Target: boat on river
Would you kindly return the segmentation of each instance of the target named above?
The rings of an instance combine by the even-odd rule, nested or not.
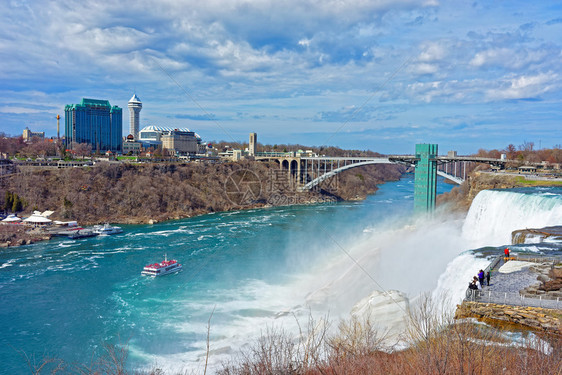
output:
[[[140,275],[147,276],[151,276],[156,277],[178,272],[182,270],[182,265],[175,260],[167,260],[167,254],[163,262],[146,265]]]
[[[94,232],[101,236],[103,236],[121,233],[123,232],[122,228],[117,226],[111,226],[111,225],[107,223],[103,225],[95,225],[93,229]]]
[[[92,237],[93,237],[100,235],[91,229],[85,228],[87,229],[81,228],[71,232],[71,233],[67,235],[69,239],[78,239]]]

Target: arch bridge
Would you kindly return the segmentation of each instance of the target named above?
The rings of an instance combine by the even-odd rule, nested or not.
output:
[[[509,160],[486,158],[455,156],[439,156],[437,152],[437,144],[417,144],[415,155],[393,155],[381,157],[341,157],[319,156],[304,156],[295,154],[274,156],[268,155],[256,155],[256,160],[274,160],[278,162],[281,170],[286,170],[289,181],[296,182],[298,190],[305,191],[317,188],[332,177],[346,170],[367,165],[382,164],[402,164],[415,168],[414,203],[415,212],[425,212],[432,211],[435,206],[437,174],[457,184],[464,182],[467,177],[467,168],[470,163],[484,163],[496,166],[502,166]]]

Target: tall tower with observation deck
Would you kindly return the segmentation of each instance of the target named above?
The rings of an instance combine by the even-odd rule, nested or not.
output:
[[[139,140],[139,130],[140,116],[140,112],[142,108],[142,103],[136,94],[134,94],[128,103],[128,107],[130,112],[130,134],[132,134],[135,140]]]

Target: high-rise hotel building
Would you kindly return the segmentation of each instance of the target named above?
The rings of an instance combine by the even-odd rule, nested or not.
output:
[[[130,134],[133,135],[135,141],[139,139],[139,130],[140,116],[140,112],[142,108],[142,103],[135,93],[128,103],[128,107],[130,112]]]
[[[65,105],[65,144],[67,148],[73,148],[76,144],[81,143],[91,144],[93,152],[104,153],[111,150],[114,153],[122,151],[122,109],[117,106],[111,106],[109,101],[83,98],[80,104]]]

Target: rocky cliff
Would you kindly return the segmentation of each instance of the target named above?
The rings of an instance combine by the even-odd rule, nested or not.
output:
[[[279,170],[279,164],[244,161],[237,163],[230,162],[213,164],[191,163],[180,164],[168,163],[133,164],[117,163],[113,164],[103,163],[90,168],[44,169],[28,170],[0,181],[0,197],[17,197],[23,208],[23,215],[29,214],[34,210],[54,210],[53,219],[76,220],[83,225],[106,222],[123,223],[143,223],[187,217],[205,213],[258,207],[339,200],[360,199],[377,190],[377,185],[385,181],[399,179],[405,168],[392,165],[366,166],[340,173],[335,182],[329,181],[319,191],[300,193],[288,182],[288,172]],[[250,197],[246,197],[240,189],[244,190],[251,186]],[[10,211],[14,206],[5,202],[4,208]]]
[[[513,324],[527,328],[559,334],[562,333],[562,325],[561,321],[562,315],[560,310],[547,309],[534,307],[504,305],[491,303],[484,303],[464,301],[461,305],[457,305],[455,319],[470,318],[475,318],[486,321],[495,322],[502,324]]]
[[[519,182],[515,176],[498,174],[486,173],[476,171],[471,173],[465,182],[459,186],[454,187],[451,192],[443,194],[437,197],[437,205],[448,204],[453,211],[468,211],[473,200],[480,191],[492,189],[507,189],[517,187],[525,186],[525,183]]]

